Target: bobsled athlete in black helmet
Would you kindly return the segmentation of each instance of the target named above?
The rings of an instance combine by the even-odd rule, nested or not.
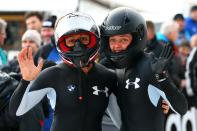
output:
[[[100,62],[107,67],[113,69],[115,69],[118,77],[118,87],[116,96],[118,105],[119,105],[121,113],[121,119],[122,123],[120,129],[122,131],[164,131],[164,115],[162,111],[161,100],[166,100],[169,106],[176,112],[182,115],[186,113],[187,109],[187,102],[185,97],[171,81],[167,74],[166,67],[173,56],[172,48],[168,45],[164,46],[158,59],[154,58],[154,54],[145,54],[144,49],[147,39],[147,31],[145,21],[143,17],[138,13],[130,8],[125,7],[121,7],[115,9],[111,11],[104,21],[101,26],[101,52],[105,52],[104,53],[107,59],[104,59]],[[118,118],[111,115],[112,119]],[[113,110],[117,108],[109,108]]]
[[[22,115],[28,111],[39,102],[46,94],[49,99],[54,112],[54,117],[51,131],[101,131],[101,125],[102,117],[108,104],[108,100],[113,88],[117,85],[116,75],[108,70],[103,66],[94,62],[96,58],[99,48],[99,44],[100,32],[98,27],[90,16],[82,13],[73,12],[75,13],[69,13],[58,20],[55,27],[55,33],[57,49],[61,57],[64,62],[58,65],[48,68],[41,72],[35,80],[25,89],[27,81],[34,79],[32,74],[39,73],[39,68],[34,66],[31,54],[32,49],[25,48],[20,52],[18,57],[23,79],[15,91],[11,99],[10,108],[11,112],[18,116]]]

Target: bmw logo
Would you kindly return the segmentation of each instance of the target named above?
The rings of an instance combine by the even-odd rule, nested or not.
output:
[[[68,91],[73,92],[75,90],[76,86],[72,84],[67,86]]]

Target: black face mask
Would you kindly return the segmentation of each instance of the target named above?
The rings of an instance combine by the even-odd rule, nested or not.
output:
[[[79,68],[87,66],[89,63],[89,56],[88,51],[86,45],[85,45],[79,41],[76,41],[75,46],[74,45],[73,50],[74,54],[73,52],[73,58],[72,60],[74,64],[76,67],[81,67]]]

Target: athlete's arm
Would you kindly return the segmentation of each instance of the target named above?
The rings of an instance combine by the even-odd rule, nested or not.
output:
[[[17,88],[14,92],[12,96],[10,101],[10,105],[9,108],[11,113],[16,115],[18,116],[22,115],[27,112],[40,102],[43,98],[44,96],[52,93],[55,94],[55,92],[53,88],[47,87],[43,84],[41,84],[41,81],[39,82],[40,77],[38,77],[38,80],[36,80],[30,84],[29,83],[28,81],[22,80]],[[40,85],[42,86],[39,86]]]
[[[173,53],[172,48],[169,44],[165,46],[164,46],[159,57],[160,58],[155,58],[152,54],[151,59],[151,67],[150,67],[152,71],[154,78],[152,78],[156,81],[155,84],[158,85],[156,84],[160,85],[155,87],[160,87],[160,88],[165,94],[172,107],[173,107],[175,111],[182,115],[185,114],[188,108],[187,100],[186,100],[185,96],[180,92],[176,86],[168,76],[168,71],[167,73],[166,68],[171,60],[172,60],[173,56]]]
[[[196,78],[197,74],[197,61],[196,63],[197,59],[197,48],[193,49],[188,58],[188,62],[186,66],[188,66],[187,72],[189,77],[188,79],[189,81],[189,85],[193,90],[196,96],[197,94],[197,76]]]
[[[183,115],[187,112],[188,106],[187,100],[186,99],[182,92],[179,90],[178,89],[171,79],[170,78],[166,78],[166,79],[157,83],[160,84],[156,87],[159,87],[165,94],[167,99],[170,103],[174,110],[180,114]]]
[[[24,48],[19,54],[18,58],[19,64],[21,70],[22,76],[23,79],[21,81],[19,85],[13,94],[11,98],[10,105],[10,111],[12,114],[21,115],[25,113],[41,101],[41,100],[46,94],[52,90],[52,88],[42,88],[45,87],[45,84],[42,84],[42,82],[41,77],[36,80],[36,81],[29,85],[29,81],[30,81],[36,78],[40,72],[42,67],[42,63],[38,63],[40,64],[36,67],[33,62],[32,53],[32,49],[30,48]],[[43,75],[45,74],[44,72]],[[32,91],[29,90],[31,89]]]

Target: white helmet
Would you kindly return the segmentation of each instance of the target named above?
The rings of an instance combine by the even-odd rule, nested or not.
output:
[[[77,12],[73,12],[66,15],[62,17],[58,20],[57,21],[55,28],[55,34],[56,46],[59,53],[65,63],[76,66],[77,67],[83,67],[94,61],[98,53],[99,47],[100,30],[99,29],[92,17],[86,14]],[[68,47],[65,42],[65,39],[70,35],[76,34],[80,34],[81,33],[85,33],[89,35],[89,44],[85,45],[80,43],[76,41],[76,44],[72,47]]]

